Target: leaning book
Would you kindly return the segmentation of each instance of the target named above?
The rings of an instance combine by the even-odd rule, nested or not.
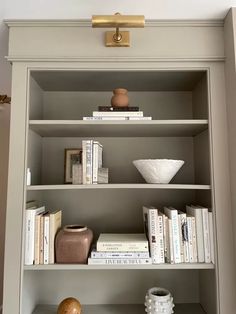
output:
[[[108,252],[106,251],[113,252],[118,252],[116,251],[123,252],[149,252],[148,241],[145,234],[112,234],[108,233],[106,234],[100,234],[99,238],[97,242],[97,251]]]

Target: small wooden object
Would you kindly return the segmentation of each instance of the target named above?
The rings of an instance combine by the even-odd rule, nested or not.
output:
[[[59,305],[57,312],[57,314],[81,314],[81,306],[80,302],[76,299],[71,297],[64,299]]]
[[[9,105],[11,102],[11,97],[9,97],[6,95],[0,95],[0,104],[8,103]]]

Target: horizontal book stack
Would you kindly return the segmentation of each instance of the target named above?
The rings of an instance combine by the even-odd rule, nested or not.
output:
[[[92,250],[90,258],[88,260],[88,265],[140,265],[151,264],[151,259],[149,253],[148,241],[145,234],[112,234],[109,233],[105,234],[100,234],[99,238],[97,242],[96,247]]]
[[[178,263],[214,263],[213,225],[212,213],[207,210],[209,209],[199,206],[186,206],[186,213],[178,210],[172,207],[164,207],[163,212],[154,207],[143,207],[144,228],[149,242],[150,253],[153,264],[169,263],[173,264]]]
[[[45,210],[45,206],[38,207],[37,202],[33,201],[26,204],[25,223],[25,265],[51,264],[55,264],[55,251],[54,247],[55,237],[59,229],[61,228],[62,212],[61,210],[57,210],[51,213]]]
[[[82,169],[83,181],[82,179],[83,184],[89,184],[108,183],[108,168],[103,168],[103,163],[102,159],[103,147],[98,141],[92,140],[83,140],[82,143]]]
[[[83,120],[92,121],[115,120],[119,121],[132,120],[130,121],[140,120],[152,120],[152,117],[146,117],[144,116],[142,111],[139,110],[139,107],[130,106],[126,107],[117,107],[117,108],[109,106],[98,106],[98,111],[94,111],[92,117],[83,117]]]

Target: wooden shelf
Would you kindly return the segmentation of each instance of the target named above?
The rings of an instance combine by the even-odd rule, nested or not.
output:
[[[181,189],[186,190],[184,189],[199,190],[209,190],[211,189],[210,185],[206,185],[184,184],[102,184],[82,185],[63,184],[61,185],[35,185],[27,186],[27,191],[48,190],[88,190],[95,189],[93,190],[100,189]]]
[[[83,314],[144,314],[145,310],[144,305],[84,305],[86,306],[82,306],[83,312]],[[204,314],[206,313],[202,308],[200,304],[195,304],[188,303],[190,304],[176,304],[174,311],[175,314]],[[33,312],[33,314],[56,314],[57,310],[57,306],[44,305],[40,305],[36,307],[36,308]]]
[[[94,121],[72,120],[29,120],[29,128],[38,134],[43,137],[158,137],[178,137],[195,136],[208,128],[208,120],[162,120],[140,121]]]
[[[41,265],[36,265],[24,266],[24,270],[28,271],[29,270],[33,270],[37,271],[46,270],[142,270],[140,269],[147,270],[179,270],[210,269],[214,269],[214,264],[210,263],[182,263],[180,264],[166,264],[144,265],[92,265],[70,264],[63,264]]]

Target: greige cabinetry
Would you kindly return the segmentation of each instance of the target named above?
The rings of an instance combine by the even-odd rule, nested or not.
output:
[[[73,296],[78,297],[84,306],[84,313],[144,313],[143,301],[146,290],[153,286],[164,286],[173,293],[176,305],[176,313],[183,313],[233,314],[235,303],[234,261],[231,216],[227,145],[223,42],[223,26],[221,22],[173,22],[148,22],[145,30],[134,30],[131,48],[108,49],[103,46],[103,31],[92,30],[89,22],[63,21],[7,21],[10,29],[9,59],[13,66],[12,101],[9,178],[6,235],[4,295],[3,314],[16,313],[29,314],[56,313],[55,305],[64,297]],[[212,209],[214,221],[215,264],[194,264],[130,266],[46,265],[24,266],[24,219],[25,201],[38,198],[50,209],[63,208],[63,223],[83,223],[93,229],[96,238],[100,232],[142,232],[142,204],[153,204],[159,207],[170,204],[180,209],[189,203],[200,203]],[[81,147],[81,141],[86,138],[98,138],[104,147],[104,162],[110,170],[110,185],[79,186],[63,184],[64,148]],[[131,104],[140,106],[144,113],[153,117],[153,121],[97,122],[82,121],[82,116],[89,116],[99,105],[109,104],[112,89],[119,86],[129,89]],[[140,158],[170,158],[183,159],[187,162],[170,185],[151,185],[144,183],[132,164],[132,160]],[[27,187],[25,177],[27,166],[32,170],[32,185]]]

